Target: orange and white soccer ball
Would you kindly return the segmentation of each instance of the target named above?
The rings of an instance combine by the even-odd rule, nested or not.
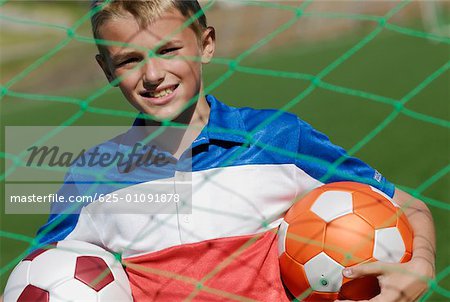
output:
[[[351,280],[342,276],[342,269],[361,263],[377,261],[392,263],[408,262],[412,256],[413,231],[406,217],[392,199],[382,192],[368,185],[352,182],[338,182],[324,185],[313,190],[291,207],[281,224],[278,233],[278,245],[280,266],[282,279],[286,287],[298,300],[309,301],[332,301],[338,298],[356,300],[368,299],[380,293],[376,277],[367,277]]]
[[[112,254],[101,248],[92,244],[80,241],[70,240],[64,240],[47,246],[33,252],[22,260],[13,270],[8,280],[4,294],[4,302],[57,302],[68,301],[107,302],[114,301],[129,302],[133,301],[127,276],[120,262]]]

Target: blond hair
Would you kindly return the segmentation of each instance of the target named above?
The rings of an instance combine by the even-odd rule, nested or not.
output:
[[[100,32],[101,26],[107,21],[116,18],[128,17],[130,13],[135,18],[139,25],[144,28],[150,24],[159,17],[166,11],[170,9],[177,9],[181,14],[187,18],[194,18],[190,25],[199,36],[207,27],[207,20],[199,4],[196,0],[137,0],[113,0],[109,1],[101,0],[92,0],[92,6],[94,13],[91,18],[93,35],[95,39],[101,39]],[[100,52],[102,52],[100,45],[98,45]]]

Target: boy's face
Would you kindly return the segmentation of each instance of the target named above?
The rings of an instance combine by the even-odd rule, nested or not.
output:
[[[169,10],[146,28],[141,28],[133,16],[108,20],[100,28],[101,39],[130,44],[125,46],[104,46],[108,53],[107,58],[97,54],[97,60],[110,82],[121,76],[121,80],[118,85],[126,98],[138,111],[154,116],[157,120],[174,119],[180,114],[190,100],[196,96],[196,101],[202,89],[202,78],[201,65],[210,61],[214,52],[214,29],[207,28],[200,39],[190,26],[180,31],[187,18],[176,10]],[[158,57],[149,56],[148,50],[153,50]]]

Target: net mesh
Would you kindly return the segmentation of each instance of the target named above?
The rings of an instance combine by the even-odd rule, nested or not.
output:
[[[390,21],[410,5],[413,1],[396,1],[388,11],[381,15],[362,14],[330,11],[324,12],[309,10],[314,1],[290,2],[239,1],[240,5],[251,7],[256,6],[278,11],[290,12],[290,18],[232,58],[216,57],[211,64],[221,66],[223,71],[205,87],[205,94],[215,92],[236,74],[300,81],[305,85],[303,90],[279,107],[279,113],[264,121],[257,129],[264,127],[286,111],[295,111],[296,107],[316,91],[321,90],[358,98],[385,106],[386,114],[368,133],[364,133],[363,137],[349,145],[348,151],[349,155],[355,155],[395,122],[405,117],[430,125],[444,131],[448,148],[448,130],[450,126],[448,119],[448,105],[446,106],[447,114],[440,117],[412,109],[407,105],[417,96],[440,80],[447,79],[450,61],[444,61],[399,97],[389,97],[382,94],[352,88],[348,85],[340,85],[326,79],[337,69],[344,65],[383,33],[390,32],[447,47],[447,60],[450,40],[447,36],[396,24]],[[255,66],[244,64],[246,60],[305,18],[346,19],[370,22],[374,26],[359,40],[341,53],[335,54],[335,58],[316,73],[306,73]],[[82,43],[112,45],[110,41],[96,40],[78,33],[80,27],[88,23],[93,10],[85,14],[70,26],[31,20],[26,17],[12,16],[0,11],[0,20],[7,23],[25,25],[31,28],[44,28],[60,32],[63,36],[57,44],[9,79],[1,83],[0,96],[0,105],[18,100],[28,100],[34,102],[41,102],[61,103],[78,108],[53,131],[42,137],[40,141],[45,141],[58,133],[68,126],[74,125],[88,113],[103,116],[134,118],[136,113],[125,110],[96,107],[94,102],[109,93],[114,87],[115,82],[103,86],[83,98],[16,91],[13,87],[26,79],[28,75],[50,61],[73,41]],[[445,164],[438,167],[433,174],[414,187],[398,184],[401,189],[422,200],[434,211],[443,214],[436,216],[439,243],[439,228],[445,228],[445,218],[449,213],[448,194],[437,198],[427,196],[424,192],[437,184],[448,186],[447,176],[450,169],[447,154]],[[438,258],[436,278],[428,281],[429,289],[420,301],[443,301],[450,298],[450,292],[445,286],[447,277],[450,271],[447,261]],[[187,300],[192,300],[201,290],[215,292],[204,284],[251,244],[251,240],[201,280],[191,280],[182,276],[172,276],[196,285],[196,289]],[[2,160],[14,162],[1,176],[3,183],[18,167],[23,166],[25,151],[21,154],[0,153]],[[19,232],[0,230],[0,235],[4,243],[8,240],[26,242],[31,248],[36,240]],[[11,269],[29,252],[27,248],[21,252],[17,250],[15,256],[0,267],[0,275],[5,279]],[[320,180],[325,181],[345,159],[341,158],[328,167],[328,173]],[[219,2],[210,0],[202,4],[206,14],[217,6]],[[441,241],[442,257],[448,256],[448,244]],[[185,26],[189,26],[198,16],[194,16],[185,22]],[[0,7],[11,4],[9,0],[0,1]],[[251,142],[253,133],[246,133],[247,141]],[[446,92],[439,96],[444,97],[448,99],[448,87]],[[172,125],[171,121],[165,121],[165,125]],[[228,163],[232,163],[235,157],[231,157]],[[150,58],[156,54],[149,52]],[[284,150],[271,150],[276,153]],[[300,154],[289,154],[294,157]],[[439,151],[446,153],[448,149]],[[215,293],[221,296],[225,293]]]

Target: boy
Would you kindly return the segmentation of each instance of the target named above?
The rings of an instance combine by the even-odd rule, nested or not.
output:
[[[152,1],[114,1],[110,3],[95,2],[96,13],[92,18],[94,37],[108,42],[98,44],[99,52],[96,59],[111,84],[119,87],[126,98],[141,114],[132,126],[162,126],[168,121],[184,126],[185,131],[170,137],[172,143],[167,146],[172,164],[190,158],[193,170],[176,169],[164,177],[175,180],[181,175],[192,178],[192,214],[111,214],[106,212],[94,213],[91,205],[85,206],[79,214],[66,216],[51,215],[48,223],[39,230],[40,243],[46,243],[67,239],[85,240],[122,254],[135,301],[288,301],[279,273],[276,243],[276,229],[286,211],[297,197],[322,184],[319,180],[328,172],[323,162],[331,164],[344,155],[345,160],[325,182],[348,180],[367,182],[391,196],[400,205],[405,205],[405,211],[415,232],[413,259],[405,264],[370,263],[344,270],[346,277],[355,278],[365,275],[378,275],[382,292],[373,301],[414,301],[425,291],[427,285],[417,275],[432,279],[434,272],[434,230],[430,212],[422,202],[397,189],[373,169],[357,159],[348,157],[342,149],[331,144],[327,138],[293,115],[270,110],[237,109],[225,105],[203,91],[202,66],[212,59],[215,48],[215,30],[209,27],[197,1],[156,0]],[[106,194],[119,191],[124,195],[151,186],[156,177],[138,166],[124,172],[114,166],[105,171],[96,170],[107,179],[132,179],[136,185],[125,186],[120,189],[104,186],[96,188]],[[60,191],[66,194],[84,194],[90,187],[78,180],[90,177],[74,168],[67,177],[67,184]],[[122,135],[121,140],[113,140],[99,146],[101,151],[110,152],[124,147]]]

